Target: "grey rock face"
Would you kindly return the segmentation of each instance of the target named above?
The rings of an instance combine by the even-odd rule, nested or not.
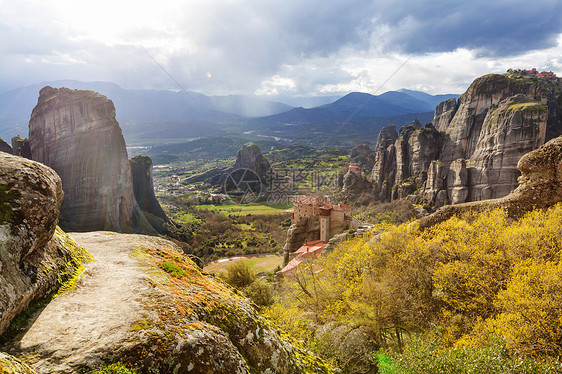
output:
[[[379,136],[372,175],[374,194],[379,200],[388,201],[413,193],[424,198],[429,204],[438,207],[446,202],[455,204],[505,196],[517,186],[518,171],[516,167],[518,160],[526,153],[536,149],[550,139],[562,133],[562,122],[561,97],[562,79],[522,79],[513,76],[492,74],[476,79],[458,100],[451,99],[438,105],[435,111],[433,124],[417,129],[412,125],[404,126],[392,149],[388,145],[395,137],[392,128],[384,128]],[[439,168],[431,164],[438,160]]]
[[[468,172],[465,159],[458,159],[451,163],[447,177],[448,195],[450,198],[451,204],[457,204],[462,203],[466,201],[468,196]]]
[[[410,137],[408,142],[411,148],[411,161],[410,165],[411,175],[417,176],[423,171],[427,170],[431,162],[432,161],[438,159],[443,137],[441,133],[436,130],[433,126],[429,125],[415,131]]]
[[[477,143],[476,150],[469,161],[470,171],[470,192],[469,201],[476,201],[491,198],[503,197],[517,187],[517,180],[519,173],[516,167],[518,162],[522,155],[536,149],[545,142],[548,115],[547,106],[538,101],[531,100],[522,95],[516,95],[501,102],[497,108],[489,111],[484,121],[483,129]]]
[[[390,125],[382,128],[377,138],[375,147],[375,151],[381,148],[387,148],[395,142],[398,137],[398,133],[397,133],[395,125]]]
[[[542,209],[550,207],[562,201],[562,176],[560,172],[562,168],[562,136],[551,140],[539,148],[524,155],[519,161],[517,166],[521,173],[518,180],[519,186],[504,198],[444,206],[432,214],[417,221],[419,228],[424,229],[444,221],[455,215],[459,215],[468,212],[482,212],[500,208],[504,210],[508,217],[515,219],[521,218],[528,212],[534,209]]]
[[[1,207],[0,228],[0,335],[4,332],[13,318],[19,313],[33,300],[44,297],[54,290],[62,282],[66,280],[81,263],[80,258],[84,257],[83,249],[78,246],[57,227],[58,210],[63,198],[60,178],[53,170],[37,162],[0,152],[0,203]]]
[[[439,202],[442,206],[447,199],[447,193],[445,189],[447,185],[447,174],[446,169],[444,164],[438,161],[432,161],[428,169],[427,176],[427,180],[425,186],[424,193],[424,197],[426,201],[436,201],[436,207],[437,205],[437,195],[440,194],[439,198]]]
[[[53,168],[61,176],[65,198],[61,207],[60,224],[65,230],[78,231],[109,230],[119,232],[131,232],[156,233],[139,209],[133,193],[132,179],[124,139],[120,128],[115,118],[115,109],[112,102],[104,96],[92,91],[71,90],[66,88],[55,89],[50,87],[46,87],[41,90],[37,105],[33,110],[29,125],[29,136],[31,148],[34,159]]]
[[[24,157],[30,159],[32,159],[30,144],[28,139],[25,139],[18,136],[16,136],[11,139],[12,145],[12,151],[14,155]]]
[[[11,146],[2,139],[0,137],[0,152],[4,152],[6,153],[13,154],[13,150]]]
[[[234,170],[241,168],[245,168],[249,169],[253,171],[261,178],[262,182],[266,182],[268,174],[271,170],[271,167],[269,163],[262,154],[261,149],[256,144],[252,143],[246,143],[238,152],[236,161],[233,167]]]
[[[351,153],[351,157],[352,163],[356,164],[360,166],[365,169],[371,169],[374,164],[374,157],[373,150],[366,144],[360,144],[352,149]]]
[[[458,108],[458,104],[456,98],[452,98],[439,104],[435,109],[434,118],[432,122],[434,126],[437,130],[443,132],[447,132],[448,126],[451,122]]]
[[[360,193],[364,190],[366,185],[368,185],[367,181],[363,179],[362,173],[360,167],[356,165],[351,165],[348,170],[348,172],[344,175],[343,180],[343,189],[342,187],[343,192]]]
[[[153,178],[152,174],[153,166],[151,158],[148,156],[135,156],[128,160],[131,168],[134,194],[136,200],[138,203],[141,210],[168,222],[169,220],[156,198],[154,191]]]

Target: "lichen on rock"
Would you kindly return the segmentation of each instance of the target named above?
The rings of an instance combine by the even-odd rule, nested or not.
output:
[[[26,364],[22,362],[18,359],[8,354],[0,352],[0,373],[7,374],[37,374],[36,371]]]
[[[58,211],[63,196],[60,178],[53,170],[37,162],[0,152],[0,329],[0,334],[6,331],[12,320],[32,302],[47,296],[72,277],[88,256],[84,249],[75,243],[57,227]]]
[[[16,355],[43,372],[72,372],[91,369],[103,364],[119,362],[134,367],[141,373],[326,373],[330,371],[320,360],[280,335],[274,326],[255,311],[248,301],[206,275],[171,242],[155,237],[94,232],[71,234],[74,239],[82,244],[95,256],[96,260],[85,264],[84,276],[78,281],[76,287],[50,303],[41,313],[27,332],[11,343]]]

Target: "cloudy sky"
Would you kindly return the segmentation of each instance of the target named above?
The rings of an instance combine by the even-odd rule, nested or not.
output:
[[[450,0],[405,1],[389,0],[164,0],[157,1],[127,0],[0,0],[0,91],[50,80],[112,81],[126,88],[178,89],[177,82],[187,89],[208,94],[257,94],[275,96],[337,95],[353,91],[361,91],[376,94],[402,87],[433,93],[462,93],[474,78],[490,72],[503,73],[508,67],[549,69],[562,76],[562,0],[517,1],[493,0],[454,1]]]

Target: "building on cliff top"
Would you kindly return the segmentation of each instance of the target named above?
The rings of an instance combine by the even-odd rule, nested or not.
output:
[[[296,269],[303,261],[319,257],[324,246],[334,236],[343,232],[351,226],[351,206],[341,203],[335,204],[322,197],[316,197],[306,196],[293,201],[294,207],[291,211],[292,224],[288,234],[287,241],[285,247],[285,267],[280,271],[286,276],[294,275]]]
[[[320,234],[319,240],[327,242],[330,237],[343,231],[347,228],[348,224],[351,219],[351,206],[342,203],[336,204],[332,203],[321,197],[310,197],[306,196],[294,201],[294,208],[291,212],[292,223],[297,223],[303,220],[318,218],[320,223]]]
[[[547,79],[557,79],[557,78],[556,74],[551,71],[544,71],[540,72],[535,68],[533,68],[529,70],[522,69],[512,70],[513,69],[508,70],[508,73],[513,74],[519,77],[535,77]]]

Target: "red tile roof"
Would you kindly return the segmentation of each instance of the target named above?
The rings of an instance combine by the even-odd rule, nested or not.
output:
[[[319,257],[321,253],[324,246],[327,242],[319,240],[315,240],[317,241],[307,242],[296,251],[294,252],[295,256],[281,271],[283,275],[287,277],[292,276],[296,273],[298,266],[303,262],[310,258],[315,258]]]

